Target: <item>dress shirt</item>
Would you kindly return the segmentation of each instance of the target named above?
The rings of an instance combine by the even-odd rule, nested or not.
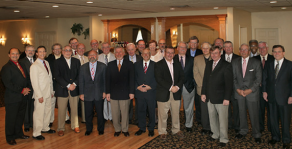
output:
[[[210,58],[210,55],[208,58],[204,57],[205,61],[206,64],[209,60]]]
[[[194,51],[191,49],[190,48],[190,53],[192,57],[194,57],[196,53],[196,48]]]
[[[228,62],[227,60],[229,56],[230,59],[230,63],[231,62],[233,54],[232,52],[231,54],[227,55],[229,54],[225,54],[225,60]]]
[[[147,69],[148,69],[150,61],[149,59],[147,62],[145,62],[143,59],[143,69],[145,66],[145,63],[148,63],[146,65],[147,65]]]
[[[109,52],[108,54],[104,54],[104,60],[106,55],[107,55],[108,63],[111,55],[110,54]]]
[[[179,59],[180,62],[181,60],[181,56],[183,60],[183,64],[185,68],[186,56],[184,55],[179,55],[178,53]]]
[[[246,67],[248,65],[249,57],[249,55],[246,59],[245,57],[246,63]],[[242,63],[243,65],[243,60],[244,58],[242,56]]]
[[[71,69],[70,65],[71,67],[71,56],[69,59],[65,58],[66,61],[68,65],[69,69]],[[67,86],[67,88],[69,88],[71,84],[69,83]],[[73,83],[76,87],[77,86],[73,81],[72,85]]]
[[[215,61],[213,61],[213,63],[212,68],[213,66],[214,65],[215,65],[213,71],[215,69],[218,63],[221,59],[220,57],[219,60]],[[215,63],[214,64],[214,62],[215,62]]]
[[[78,54],[77,54],[81,62],[83,60],[84,62],[84,55],[82,56]]]
[[[133,59],[133,63],[137,62],[136,61],[136,54],[135,54],[132,56],[129,55],[129,61],[131,61],[131,57]]]
[[[61,53],[59,56],[55,55],[54,54],[55,58],[55,59],[59,59],[61,57]]]
[[[253,54],[251,51],[250,56],[251,57],[253,57],[258,55],[258,53]]]
[[[30,62],[34,63],[34,59],[29,57],[27,57]]]
[[[169,90],[170,92],[172,87],[173,87],[174,79],[173,65],[173,58],[171,62],[170,62],[165,59],[166,62],[168,66],[169,70],[171,74],[172,80],[172,84]],[[179,89],[180,89],[177,85],[176,87]]]
[[[121,67],[122,66],[123,60],[124,59],[120,60],[117,59],[117,67],[119,64],[119,60],[120,62]]]
[[[96,69],[97,61],[93,63],[93,68],[95,73],[96,73]],[[92,67],[92,63],[90,62],[89,69],[91,72]]]
[[[262,62],[263,61],[263,57],[265,57],[265,61],[267,61],[268,55],[267,53],[265,56],[260,55],[261,61]]]
[[[283,57],[280,61],[279,59],[279,72],[282,65],[284,59]],[[275,60],[274,64],[274,68],[276,68],[277,62],[276,58]]]

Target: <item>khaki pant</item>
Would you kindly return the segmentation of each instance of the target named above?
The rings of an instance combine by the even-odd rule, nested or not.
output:
[[[36,137],[40,135],[41,135],[41,131],[46,131],[50,130],[49,123],[50,123],[51,109],[51,98],[43,98],[43,102],[41,104],[38,99],[35,99],[34,104],[33,121],[33,136]]]
[[[78,127],[79,127],[78,118],[78,96],[71,97],[70,92],[68,97],[58,97],[58,131],[65,131],[65,120],[67,108],[68,100],[70,105],[71,111],[71,115],[70,113],[71,119],[71,129],[73,129],[73,130]]]
[[[175,134],[180,131],[180,119],[179,121],[180,104],[181,100],[174,100],[172,91],[171,93],[170,91],[170,97],[168,101],[166,102],[157,102],[158,108],[158,133],[161,134],[167,134],[166,127],[167,129],[167,123],[168,113],[169,109],[171,111],[172,123],[172,133]]]
[[[123,131],[124,132],[128,132],[129,118],[129,108],[130,100],[112,100],[112,99],[110,100],[111,106],[112,117],[114,128],[115,128],[115,132],[119,132]],[[122,120],[120,119],[121,117],[122,119]]]

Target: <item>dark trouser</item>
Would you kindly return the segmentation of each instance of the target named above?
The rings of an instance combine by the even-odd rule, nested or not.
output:
[[[291,105],[279,105],[276,103],[273,104],[269,103],[270,113],[271,131],[273,140],[280,141],[281,135],[280,137],[279,119],[280,117],[282,128],[282,142],[285,143],[290,143],[291,141],[290,131],[291,115]]]
[[[196,108],[195,112],[196,120],[198,123],[201,123],[201,105],[200,107],[201,103],[201,99],[199,95],[195,92],[195,110]]]
[[[210,125],[209,115],[207,102],[200,101],[202,102],[200,102],[201,106],[200,104],[201,108],[201,115],[202,113],[201,118],[202,128],[205,130],[211,130]],[[201,100],[201,96],[199,96],[200,98]]]
[[[138,126],[141,130],[146,131],[146,117],[147,113],[146,112],[148,107],[149,124],[148,122],[148,130],[153,131],[155,126],[155,115],[156,101],[155,99],[151,99],[141,98],[137,100],[139,100],[139,104],[138,105],[136,104],[137,109],[138,113],[138,118],[139,116],[138,122]]]
[[[268,102],[267,102],[263,99],[263,95],[261,91],[260,94],[260,109],[259,114],[260,126],[260,130],[263,131],[265,130],[265,110],[267,106],[267,123],[268,131],[271,131],[270,126],[270,112],[269,108],[268,104],[269,106]]]
[[[133,122],[137,124],[138,122],[138,108],[137,104],[138,106],[138,102],[135,97],[135,114],[133,117],[133,108],[134,108],[133,104],[133,100],[130,100],[129,113],[129,121],[132,121],[132,119],[136,120]]]
[[[228,124],[229,128],[236,129],[234,130],[239,130],[240,123],[239,120],[239,110],[238,103],[237,99],[234,99],[230,101],[228,112]]]
[[[95,101],[84,101],[85,109],[85,113],[86,127],[86,131],[92,131],[93,127],[93,123],[92,120],[94,115],[93,108],[95,105],[95,109],[97,113],[97,122],[98,126],[97,130],[100,131],[104,131],[104,123],[103,108],[103,104],[104,100],[97,100],[99,101],[93,100]]]
[[[24,128],[29,128],[33,126],[33,119],[34,103],[34,99],[32,99],[31,95],[27,95],[30,96],[27,101],[25,115],[24,124]]]
[[[6,140],[9,141],[16,139],[24,135],[22,127],[24,121],[26,106],[27,101],[26,99],[22,99],[22,101],[14,103],[7,103],[5,106],[6,115],[5,116],[5,130]]]

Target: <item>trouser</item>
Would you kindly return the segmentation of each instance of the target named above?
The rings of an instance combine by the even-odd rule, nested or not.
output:
[[[185,115],[186,122],[185,120],[185,126],[188,128],[192,128],[193,124],[194,107],[195,89],[194,89],[189,93],[183,84],[182,96],[183,98],[183,103]]]
[[[260,101],[259,105],[260,103],[259,114],[260,130],[260,131],[264,131],[265,129],[265,116],[266,114],[265,113],[267,107],[267,125],[268,131],[271,131],[270,124],[271,123],[270,120],[270,111],[268,102],[263,99],[263,94],[264,93],[260,92]]]
[[[50,129],[49,125],[50,121],[51,111],[51,97],[47,97],[49,98],[43,98],[43,102],[41,104],[38,99],[35,99],[34,104],[33,122],[33,136],[36,137],[40,135],[41,135],[41,131],[49,131]]]
[[[92,120],[94,115],[94,111],[93,107],[95,106],[95,108],[97,115],[97,122],[98,126],[97,130],[100,131],[104,131],[104,125],[103,108],[103,100],[97,100],[99,101],[94,100],[92,101],[84,101],[85,111],[86,128],[86,131],[92,131],[93,127],[93,123]]]
[[[28,96],[30,96],[27,101],[26,106],[25,116],[24,123],[24,128],[29,128],[33,126],[33,119],[34,103],[34,99],[32,99],[30,95]]]
[[[149,121],[148,126],[149,126],[148,129],[149,130],[151,131],[154,130],[155,124],[155,116],[156,100],[154,99],[140,98],[135,100],[139,100],[139,105],[136,105],[138,110],[137,109],[138,114],[137,117],[139,117],[138,124],[138,126],[141,130],[146,131],[146,116],[148,112]]]
[[[201,121],[203,130],[211,130],[210,125],[209,115],[207,102],[205,102],[201,101],[201,115],[202,113],[201,117]]]
[[[115,130],[115,132],[119,132],[123,131],[124,132],[128,132],[129,118],[129,111],[130,99],[124,100],[112,100],[111,98],[110,102],[112,107],[111,113],[112,111],[112,117],[113,123]]]
[[[195,115],[197,123],[201,123],[201,109],[200,105],[201,99],[198,97],[200,97],[195,91],[195,100],[194,98],[195,104]]]
[[[229,108],[228,113],[228,121],[229,125],[228,123],[229,128],[232,128],[236,130],[239,130],[240,123],[239,120],[239,110],[238,103],[237,99],[232,99],[234,100],[230,100]]]

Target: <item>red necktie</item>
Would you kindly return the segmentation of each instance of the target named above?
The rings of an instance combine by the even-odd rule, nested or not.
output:
[[[49,75],[49,71],[46,65],[45,61],[43,61],[45,67]]]
[[[261,57],[263,58],[262,63],[263,68],[264,68],[265,62],[265,57]]]
[[[20,66],[18,62],[16,64],[18,68],[21,72],[24,78],[26,78],[25,74],[23,70]]]
[[[144,70],[145,75],[147,71],[147,63],[145,63]]]

